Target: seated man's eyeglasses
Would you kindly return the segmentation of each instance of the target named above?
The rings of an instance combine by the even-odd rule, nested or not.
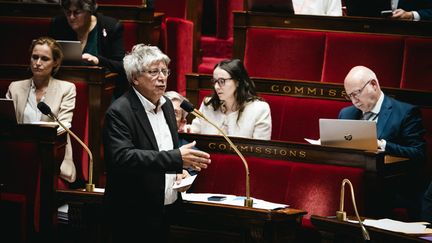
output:
[[[361,89],[354,91],[349,94],[346,94],[345,97],[347,100],[352,100],[353,98],[358,99],[361,94],[365,88],[373,79],[369,79],[371,80],[367,81]]]
[[[218,85],[221,86],[221,87],[225,85],[225,83],[227,80],[231,80],[233,78],[225,78],[213,79],[212,77],[211,81],[213,85],[213,87],[216,83],[220,84]]]
[[[150,76],[155,77],[159,75],[161,73],[164,75],[162,76],[168,77],[170,74],[170,70],[168,69],[164,69],[158,70],[160,69],[156,69],[152,70],[146,70],[142,71],[145,72],[149,74]]]

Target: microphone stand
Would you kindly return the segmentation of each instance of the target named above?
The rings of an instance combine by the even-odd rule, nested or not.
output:
[[[246,177],[246,197],[244,201],[244,206],[247,207],[252,207],[253,205],[253,200],[250,196],[250,175],[248,165],[244,157],[234,144],[224,132],[215,124],[206,118],[201,112],[196,109],[192,109],[194,110],[189,113],[191,113],[195,116],[204,120],[213,126],[222,134],[225,139],[235,151],[237,154],[241,159],[245,167]]]
[[[92,183],[93,179],[93,156],[90,150],[74,133],[60,122],[58,118],[51,113],[51,114],[46,115],[48,116],[52,119],[54,120],[64,129],[76,139],[87,152],[89,156],[89,179],[87,184],[86,182],[86,191],[91,192],[93,192],[95,188],[95,184]]]
[[[343,179],[341,187],[340,206],[340,210],[336,212],[336,218],[340,221],[346,221],[347,219],[346,213],[344,210],[344,198],[345,184],[348,184],[350,187],[351,196],[354,209],[357,218],[362,231],[362,234],[365,241],[370,241],[370,237],[368,232],[364,226],[360,218],[356,205],[353,187],[352,183],[347,179]]]

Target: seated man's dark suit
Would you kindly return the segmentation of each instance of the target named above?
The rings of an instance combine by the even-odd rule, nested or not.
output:
[[[173,141],[174,149],[167,151],[159,151],[158,145],[149,120],[143,106],[134,90],[131,89],[113,103],[106,113],[103,137],[105,157],[107,169],[107,183],[105,193],[105,203],[107,211],[107,216],[112,225],[114,234],[123,237],[123,242],[129,242],[128,239],[142,240],[144,242],[161,242],[160,237],[166,237],[165,212],[164,200],[165,192],[165,173],[181,173],[183,163],[180,151],[177,146],[179,142],[175,115],[173,106],[169,98],[162,107]]]
[[[402,9],[406,11],[416,11],[418,12],[420,16],[420,20],[432,20],[432,0],[399,0],[398,4],[398,8]]]
[[[420,204],[422,195],[425,189],[425,183],[418,173],[423,169],[426,158],[426,144],[424,139],[425,129],[423,128],[420,110],[415,106],[398,101],[385,95],[379,114],[377,124],[377,138],[386,140],[385,153],[410,158],[412,161],[412,171],[406,171],[406,177],[390,184],[386,192],[389,203],[383,202],[387,210],[400,207],[407,208],[410,219],[419,220],[421,204]],[[353,106],[349,106],[341,110],[339,114],[339,119],[360,119],[362,116],[362,111]],[[384,216],[394,216],[389,212],[382,212]]]
[[[424,161],[426,157],[426,144],[424,138],[425,130],[422,124],[421,114],[418,107],[398,101],[385,95],[378,118],[377,125],[377,138],[386,140],[386,145],[385,149],[386,153],[398,156],[406,157],[420,161]],[[339,114],[339,119],[360,119],[362,116],[362,111],[353,106],[349,106],[341,110]]]

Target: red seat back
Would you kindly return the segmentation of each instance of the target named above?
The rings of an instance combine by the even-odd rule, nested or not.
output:
[[[156,0],[154,4],[155,10],[156,11],[165,13],[166,18],[167,17],[175,17],[185,19],[187,18],[187,7],[188,1],[186,0],[178,0],[174,1],[170,0]]]
[[[186,95],[186,80],[185,73],[192,73],[193,59],[193,23],[190,21],[178,18],[166,17],[167,44],[166,47],[167,48],[166,53],[171,59],[170,67],[172,74],[168,78],[167,90],[172,90],[176,91],[182,95]]]
[[[7,35],[9,37],[0,38],[0,46],[2,46],[2,54],[0,57],[0,64],[30,64],[30,57],[29,48],[33,40],[39,37],[47,35],[51,18],[19,17],[6,17],[2,16],[0,19],[0,26],[1,32]]]
[[[430,60],[432,53],[432,39],[420,38],[407,38],[405,41],[405,45],[404,62],[402,75],[401,88],[416,89],[423,90],[432,91],[432,63]]]
[[[74,82],[76,89],[76,96],[75,109],[73,113],[72,125],[71,129],[78,137],[82,139],[84,143],[88,145],[88,133],[89,113],[88,84],[85,82]],[[87,181],[88,179],[88,154],[76,139],[71,137],[72,148],[73,152],[73,158],[75,165],[77,173],[77,180],[80,181],[84,180]],[[93,153],[97,153],[97,149],[91,148]]]
[[[327,33],[326,48],[323,69],[323,73],[322,82],[329,82],[343,83],[346,75],[353,66],[362,65],[371,68],[377,75],[381,86],[386,87],[399,87],[401,76],[403,57],[403,38],[399,36],[392,36],[365,34],[335,33]]]
[[[264,77],[316,81],[320,81],[322,69],[324,54],[325,33],[308,31],[266,29],[250,28],[247,31],[245,52],[244,59],[244,63],[251,77]]]

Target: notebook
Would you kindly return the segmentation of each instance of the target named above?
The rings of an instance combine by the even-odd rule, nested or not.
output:
[[[0,98],[0,124],[17,124],[17,122],[13,100],[4,98]]]
[[[248,10],[252,11],[271,12],[282,12],[292,14],[294,14],[294,10],[292,2],[292,0],[248,0]]]
[[[64,57],[63,60],[66,63],[80,63],[82,60],[82,56],[81,43],[78,41],[60,40],[56,40],[60,45],[62,49]]]
[[[360,149],[364,150],[377,151],[378,147],[377,141],[376,122],[373,121],[359,120],[331,119],[319,119],[319,125],[321,145],[348,148]]]

